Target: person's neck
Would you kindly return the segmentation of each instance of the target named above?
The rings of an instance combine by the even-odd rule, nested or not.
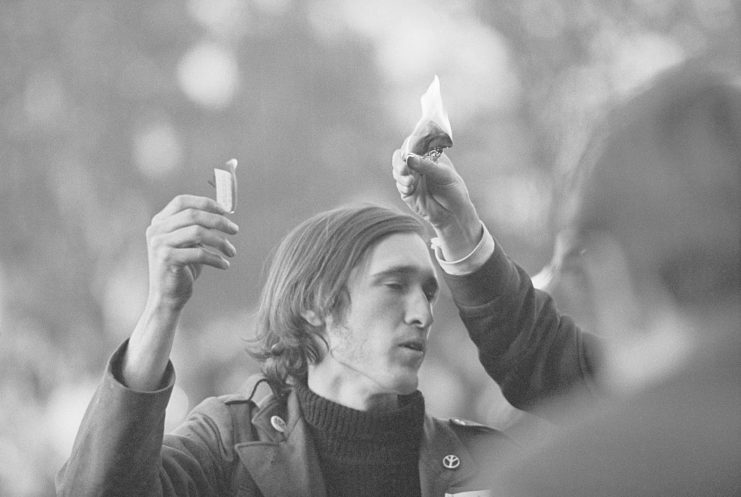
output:
[[[387,411],[398,407],[398,395],[394,393],[381,393],[376,391],[368,384],[369,380],[352,371],[338,366],[332,367],[326,363],[321,366],[310,366],[308,374],[307,383],[309,388],[316,394],[338,404],[361,411]]]

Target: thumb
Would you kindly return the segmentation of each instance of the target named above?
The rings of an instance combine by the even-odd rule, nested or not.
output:
[[[448,161],[442,160],[436,162],[413,153],[407,154],[406,162],[407,166],[410,170],[427,178],[434,183],[443,184],[454,182],[456,174],[450,165]]]
[[[430,174],[434,174],[434,170],[438,168],[437,164],[431,160],[410,152],[406,155],[405,160],[408,167],[415,172],[425,175]]]

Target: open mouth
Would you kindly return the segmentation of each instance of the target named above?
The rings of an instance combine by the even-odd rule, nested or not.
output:
[[[424,352],[425,348],[424,342],[420,341],[408,341],[410,342],[405,342],[401,344],[401,347],[409,349],[418,352]]]

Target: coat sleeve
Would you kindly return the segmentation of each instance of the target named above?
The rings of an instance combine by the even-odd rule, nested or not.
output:
[[[150,392],[140,392],[129,389],[118,380],[118,374],[126,343],[111,358],[102,381],[88,407],[75,440],[70,458],[57,475],[57,495],[81,497],[90,496],[207,496],[226,495],[234,462],[231,434],[231,415],[226,405],[218,399],[208,399],[193,410],[183,425],[170,435],[164,435],[165,412],[174,384],[175,377],[172,365],[168,365],[164,388]]]
[[[594,388],[595,359],[599,348],[597,337],[581,331],[569,317],[559,313],[551,297],[546,293],[534,288],[527,273],[508,258],[500,244],[496,243],[494,252],[487,262],[474,273],[463,276],[444,275],[465,326],[478,349],[480,361],[489,375],[499,384],[505,397],[515,407],[528,410],[567,393],[592,395]]]

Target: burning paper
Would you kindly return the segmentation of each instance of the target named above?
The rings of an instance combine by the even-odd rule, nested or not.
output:
[[[453,143],[451,126],[446,112],[443,106],[440,90],[439,77],[436,75],[425,93],[421,97],[422,116],[416,125],[412,134],[407,137],[402,146],[402,156],[412,153],[437,161],[444,148],[451,147]]]

